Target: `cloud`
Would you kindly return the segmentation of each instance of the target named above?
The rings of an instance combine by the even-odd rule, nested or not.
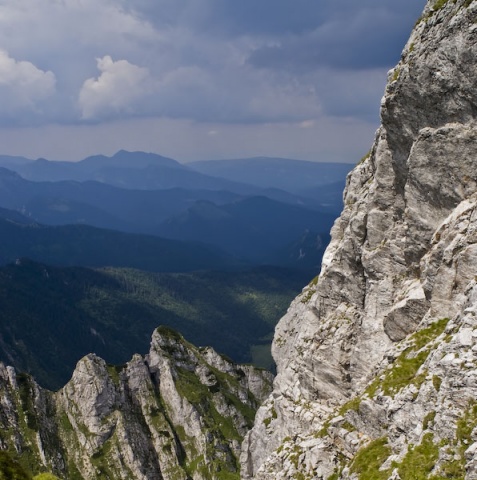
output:
[[[54,74],[50,71],[44,71],[36,67],[33,63],[26,61],[19,61],[13,58],[4,50],[0,50],[0,101],[2,105],[0,115],[9,117],[21,112],[40,113],[40,106],[41,102],[54,94],[56,79]]]
[[[247,61],[254,67],[276,69],[300,72],[307,72],[325,67],[361,70],[383,67],[391,68],[398,60],[400,52],[409,36],[409,31],[402,26],[407,23],[395,13],[384,7],[371,10],[363,8],[351,19],[347,15],[337,18],[331,18],[325,23],[310,31],[297,35],[283,36],[279,41],[272,45],[264,45],[257,48],[251,53]]]
[[[152,2],[148,0],[123,0],[122,4],[126,8],[134,6],[134,11],[159,29],[168,26],[179,24],[196,34],[204,34],[218,38],[226,38],[230,39],[247,36],[262,38],[281,38],[287,35],[303,35],[329,23],[341,20],[345,23],[349,23],[363,11],[384,11],[402,26],[404,21],[410,28],[425,6],[425,0],[402,0],[396,2],[377,0],[322,0],[253,0],[228,1],[220,0],[156,0]],[[345,32],[336,31],[337,38]]]
[[[305,120],[303,121],[298,124],[299,128],[306,129],[313,128],[315,125],[315,121],[313,120]]]
[[[13,58],[28,59],[39,71],[56,77],[56,89],[46,97],[29,97],[41,115],[18,114],[18,123],[38,122],[68,124],[101,123],[129,117],[163,117],[201,122],[244,123],[313,121],[327,114],[378,121],[377,108],[384,87],[385,71],[397,60],[405,39],[422,6],[415,0],[384,2],[380,0],[252,0],[80,0],[2,0],[0,4],[0,48],[5,48]]]
[[[79,95],[79,102],[82,118],[86,120],[111,117],[116,114],[133,113],[137,112],[139,102],[151,92],[152,80],[148,69],[133,64],[125,60],[113,61],[111,57],[108,55],[97,59],[97,66],[102,74],[97,78],[89,78],[84,82]]]

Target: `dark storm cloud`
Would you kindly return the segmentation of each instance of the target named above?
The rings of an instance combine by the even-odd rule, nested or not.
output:
[[[417,0],[402,0],[398,2],[386,0],[309,0],[243,0],[237,1],[215,0],[158,0],[154,2],[147,0],[141,0],[134,2],[123,0],[123,5],[127,8],[133,9],[155,24],[162,26],[180,23],[195,31],[206,32],[211,35],[229,36],[241,36],[245,35],[282,37],[290,34],[299,35],[312,31],[330,22],[353,19],[363,11],[384,11],[402,25],[403,21],[411,25],[423,9],[425,2]]]
[[[412,23],[417,16],[392,11],[382,7],[356,12],[356,16],[350,17],[349,15],[331,19],[325,24],[318,27],[310,32],[305,32],[300,35],[294,35],[284,36],[274,45],[260,47],[251,53],[248,62],[255,67],[304,71],[314,70],[322,66],[343,69],[367,69],[379,67],[390,67],[397,63],[401,51],[409,35]]]
[[[396,62],[413,23],[424,5],[424,1],[354,0],[154,0],[36,0],[4,0],[0,5],[0,74],[5,78],[0,89],[0,98],[7,107],[0,112],[0,122],[19,125],[57,122],[61,124],[87,123],[91,124],[137,117],[163,117],[204,122],[301,122],[329,114],[363,119],[376,118],[378,102],[384,87],[385,71]]]

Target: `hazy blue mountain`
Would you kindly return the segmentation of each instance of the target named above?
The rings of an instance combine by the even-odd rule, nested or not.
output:
[[[313,200],[312,205],[318,204],[320,208],[327,211],[339,213],[343,207],[343,193],[347,179],[344,176],[341,180],[331,183],[323,185],[318,185],[306,188],[298,192],[301,197]]]
[[[0,319],[0,359],[22,371],[33,373],[42,385],[52,388],[62,386],[69,378],[77,361],[91,351],[102,356],[109,362],[121,364],[129,360],[134,353],[147,353],[150,341],[150,333],[161,324],[178,329],[197,345],[210,345],[238,361],[263,363],[269,358],[270,338],[276,322],[286,310],[290,302],[314,273],[275,268],[259,268],[245,271],[223,272],[203,272],[176,274],[156,274],[127,269],[94,270],[83,268],[59,268],[25,260],[0,268],[0,304],[2,308]],[[262,353],[262,358],[253,358],[258,350]]]
[[[150,165],[142,168],[129,168],[112,166],[108,167],[104,167],[93,172],[88,176],[87,180],[92,180],[128,189],[147,190],[157,190],[174,188],[197,189],[220,190],[227,190],[242,194],[249,194],[256,193],[258,189],[252,186],[238,183],[225,179],[217,178],[202,174],[191,169],[179,169],[174,167]]]
[[[141,231],[141,228],[135,226],[134,224],[119,218],[97,206],[82,202],[59,197],[38,196],[28,200],[25,204],[25,211],[27,211],[30,217],[36,219],[38,222],[49,225],[64,225],[75,224],[97,226],[95,227],[130,232],[134,232]]]
[[[142,169],[149,166],[172,168],[179,170],[187,170],[189,168],[172,159],[155,154],[140,152],[129,152],[121,150],[114,155],[110,157],[102,155],[91,156],[77,162],[59,161],[52,161],[42,158],[35,160],[31,160],[15,157],[5,157],[0,156],[0,166],[14,170],[26,179],[36,181],[50,181],[71,180],[84,181],[93,179],[94,173],[108,168],[131,169]],[[13,162],[9,159],[13,158]]]
[[[33,162],[33,160],[20,156],[0,155],[0,166],[6,168],[13,168]]]
[[[25,180],[19,174],[0,167],[0,207],[17,210],[30,215],[39,222],[58,225],[73,223],[89,224],[99,227],[115,228],[131,232],[152,233],[160,223],[172,216],[184,211],[197,201],[203,199],[220,204],[230,202],[242,197],[236,194],[225,191],[172,189],[158,191],[136,190],[127,190],[96,182],[63,181],[59,182],[36,182]]]
[[[343,181],[354,165],[345,163],[334,163],[314,162],[279,158],[258,157],[252,158],[230,160],[202,161],[193,162],[188,165],[198,171],[205,174],[233,180],[264,188],[277,188],[294,193],[300,193],[305,189],[327,184]]]
[[[160,166],[182,170],[187,170],[187,167],[173,159],[156,154],[137,151],[131,152],[125,150],[121,150],[110,157],[102,155],[97,155],[88,157],[76,163],[79,170],[87,172],[92,172],[104,167],[134,168],[138,169],[150,166]]]
[[[0,167],[0,207],[18,210],[31,215],[36,220],[43,223],[59,225],[71,223],[79,223],[97,226],[144,233],[154,233],[158,225],[170,217],[185,211],[198,201],[208,201],[220,205],[242,199],[247,197],[226,190],[190,189],[144,190],[131,190],[115,187],[98,182],[59,181],[55,182],[36,182],[25,180],[19,174]],[[297,206],[303,206],[311,209],[319,207],[319,202],[300,197],[277,189],[267,189],[266,196],[275,200]]]
[[[270,198],[287,203],[306,206],[310,208],[320,208],[319,202],[315,201],[313,197],[307,198],[280,189],[275,186],[264,188],[242,183],[232,179],[219,178],[201,173],[172,159],[155,154],[140,152],[129,152],[122,150],[110,157],[100,155],[92,156],[78,162],[51,161],[41,158],[35,161],[17,157],[0,157],[0,166],[15,171],[25,179],[37,182],[54,181],[54,182],[71,180],[81,182],[94,181],[126,189],[139,190],[162,190],[176,188],[192,190],[203,190],[228,191],[245,196],[256,195],[264,195]]]
[[[0,214],[0,264],[5,264],[23,257],[55,265],[71,266],[78,265],[95,267],[106,266],[132,267],[150,271],[165,271],[174,272],[237,266],[238,262],[229,256],[209,246],[160,238],[155,236],[130,234],[83,225],[48,226],[38,224],[19,214],[1,209]]]
[[[177,188],[220,190],[228,190],[243,194],[257,193],[258,188],[226,179],[216,178],[200,173],[193,169],[170,158],[151,153],[139,152],[130,152],[122,150],[110,157],[102,155],[91,156],[77,162],[52,161],[42,158],[32,161],[10,157],[0,158],[0,166],[14,170],[25,179],[38,182],[45,181],[64,181],[71,180],[83,182],[88,181],[95,181],[127,189],[150,190]]]
[[[214,245],[234,255],[251,260],[264,262],[271,257],[272,252],[283,249],[308,230],[328,232],[335,218],[335,215],[320,212],[278,202],[265,197],[251,197],[220,206],[208,201],[198,201],[186,211],[164,222],[156,232],[168,238],[199,241]]]
[[[23,179],[20,174],[0,167],[0,207],[19,211],[40,223],[51,225],[87,225],[133,233],[150,234],[173,239],[202,242],[221,249],[232,255],[255,263],[294,264],[298,255],[288,248],[308,231],[327,234],[342,204],[341,200],[344,176],[339,181],[302,189],[302,195],[293,194],[277,188],[243,187],[249,193],[244,194],[213,188],[214,182],[233,186],[231,181],[218,179],[195,172],[173,160],[153,154],[119,152],[113,157],[93,156],[75,164],[64,162],[50,162],[42,159],[25,164],[41,170],[46,164],[46,170],[58,168],[66,175],[70,169],[81,169],[82,173],[95,176],[102,181],[34,181]],[[265,159],[262,163],[269,166],[274,163],[297,167],[302,172],[295,175],[295,180],[306,173],[306,169],[315,169],[318,164],[288,160]],[[120,188],[106,183],[106,176],[109,182],[132,186],[136,182],[147,189]],[[161,189],[168,183],[174,184],[176,180],[190,188]],[[199,178],[203,189],[193,189]],[[264,192],[264,195],[251,195],[253,191]],[[131,168],[135,161],[140,168]],[[55,261],[50,257],[42,261]]]

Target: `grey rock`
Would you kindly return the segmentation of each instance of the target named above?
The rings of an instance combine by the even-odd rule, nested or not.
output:
[[[384,438],[390,451],[382,466],[389,478],[400,478],[401,464],[406,461],[410,446],[430,441],[439,452],[429,475],[442,473],[452,459],[467,478],[475,478],[475,448],[470,448],[477,439],[472,435],[463,455],[462,422],[477,426],[477,411],[472,404],[477,397],[475,343],[477,295],[475,284],[477,272],[477,75],[477,2],[462,0],[439,2],[429,0],[405,47],[399,64],[390,73],[381,106],[382,123],[368,157],[348,176],[344,199],[345,208],[332,229],[332,240],[325,254],[318,282],[305,288],[278,324],[272,350],[278,369],[272,393],[259,410],[253,430],[245,438],[242,449],[242,478],[247,479],[329,478],[333,473],[343,479],[355,479],[359,476],[353,469],[353,459],[372,442]],[[440,441],[450,446],[439,450]],[[275,411],[276,418],[264,425]]]
[[[239,478],[238,460],[241,440],[251,426],[260,401],[270,394],[273,377],[270,373],[247,366],[241,366],[223,358],[210,348],[201,350],[188,343],[178,334],[166,328],[159,328],[153,334],[150,353],[144,358],[136,354],[129,363],[120,367],[108,365],[100,358],[91,354],[80,360],[68,384],[56,393],[43,390],[27,375],[17,375],[13,369],[0,364],[0,449],[15,449],[36,471],[49,470],[63,478],[102,478],[150,480],[165,479],[213,479],[224,475]]]

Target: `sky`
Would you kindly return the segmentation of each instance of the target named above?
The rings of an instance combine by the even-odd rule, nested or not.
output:
[[[0,0],[0,154],[60,160],[78,160],[92,154],[111,155],[121,149],[155,152],[182,161],[259,156],[273,156],[319,161],[356,162],[369,149],[379,122],[379,107],[388,72],[398,61],[413,25],[424,7],[425,0],[26,0]]]

